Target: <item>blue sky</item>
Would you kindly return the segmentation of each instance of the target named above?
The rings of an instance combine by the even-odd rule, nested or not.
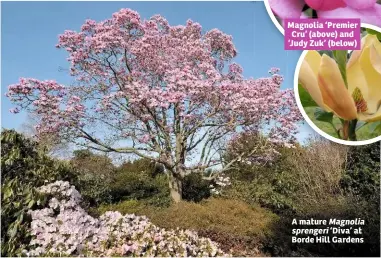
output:
[[[1,83],[2,93],[1,102],[2,128],[19,128],[25,120],[25,114],[12,115],[8,112],[12,105],[4,95],[9,84],[17,83],[20,77],[33,77],[41,80],[54,79],[63,84],[69,84],[73,79],[64,71],[59,68],[69,69],[69,64],[66,60],[66,52],[55,48],[59,35],[67,29],[78,30],[86,19],[93,19],[98,21],[110,18],[112,14],[122,8],[130,8],[139,12],[142,18],[148,18],[155,14],[160,14],[166,18],[171,25],[185,24],[187,19],[191,19],[200,23],[205,31],[215,28],[233,36],[233,40],[238,51],[238,56],[234,61],[240,64],[244,69],[244,76],[253,78],[268,76],[267,70],[272,67],[279,67],[285,78],[282,88],[292,88],[294,71],[301,51],[284,51],[283,36],[277,29],[270,19],[262,2],[2,2],[1,15],[2,29],[1,46],[1,75]],[[303,126],[301,134],[298,138],[302,139],[312,131],[308,126]]]

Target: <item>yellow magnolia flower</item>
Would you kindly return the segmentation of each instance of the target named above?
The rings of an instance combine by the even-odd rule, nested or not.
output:
[[[335,60],[325,54],[322,56],[316,51],[309,51],[302,63],[299,73],[299,83],[306,89],[317,104],[322,108],[328,112],[332,112],[338,116],[346,120],[358,119],[364,121],[372,121],[381,120],[381,45],[375,35],[367,35],[362,40],[362,45],[361,50],[353,51],[352,55],[347,65],[347,76],[348,90],[346,87],[338,66]]]
[[[311,96],[319,106],[328,112],[333,112],[340,117],[347,120],[352,120],[357,118],[357,111],[355,102],[346,87],[338,66],[335,60],[326,55],[321,56],[317,51],[309,51],[303,61],[299,74],[299,81],[304,88],[308,91]]]
[[[361,50],[354,50],[347,64],[347,71],[348,89],[352,94],[357,105],[357,109],[359,110],[358,117],[359,120],[368,121],[374,121],[381,120],[381,44],[376,35],[369,35],[363,37]]]

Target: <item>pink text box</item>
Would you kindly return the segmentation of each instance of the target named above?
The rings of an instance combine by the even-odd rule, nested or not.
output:
[[[361,24],[360,19],[284,19],[285,38],[284,45],[286,50],[357,50],[361,49]]]

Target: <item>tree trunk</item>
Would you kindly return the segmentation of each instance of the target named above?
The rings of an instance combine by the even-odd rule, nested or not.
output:
[[[171,173],[167,176],[169,176],[169,182],[170,194],[173,201],[177,203],[181,201],[182,197],[182,183],[181,178],[178,178]]]

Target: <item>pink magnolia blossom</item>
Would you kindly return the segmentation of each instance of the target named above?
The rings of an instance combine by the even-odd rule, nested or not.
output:
[[[80,102],[80,98],[74,95],[64,98],[66,94],[66,90],[64,86],[59,84],[54,81],[39,81],[35,79],[27,78],[20,78],[19,83],[11,85],[8,88],[7,96],[19,106],[10,111],[13,113],[18,113],[22,109],[26,109],[31,110],[42,118],[36,128],[39,133],[47,133],[60,130],[60,129],[65,128],[69,129],[71,128],[82,127],[81,118],[84,116],[85,108]]]
[[[302,11],[306,3],[311,8],[317,11],[317,16],[320,18],[360,18],[362,22],[369,23],[377,26],[381,26],[381,5],[377,4],[377,0],[269,0],[270,7],[277,16],[282,19],[289,18],[306,18]]]
[[[333,10],[339,8],[346,7],[346,4],[344,0],[336,0],[332,1],[322,0],[305,0],[306,4],[307,4],[312,8],[316,10],[322,11]]]
[[[19,108],[15,107],[17,108],[12,108],[9,110],[10,112],[15,114],[20,112]]]

